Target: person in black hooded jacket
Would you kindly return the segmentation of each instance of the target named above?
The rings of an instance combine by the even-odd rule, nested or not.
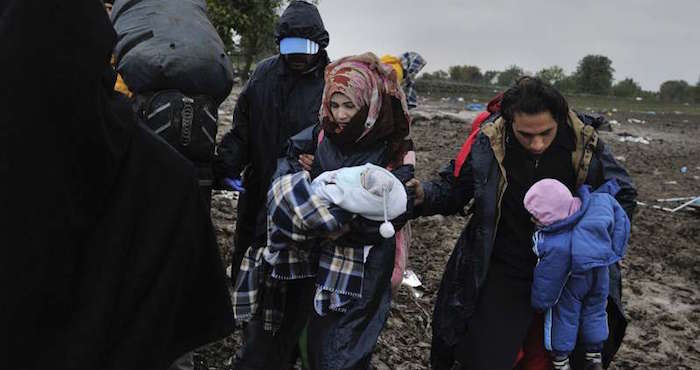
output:
[[[262,294],[258,293],[257,312],[253,312],[251,323],[270,320],[270,330],[276,330],[280,320],[278,335],[289,335],[295,322],[308,320],[308,367],[313,370],[362,370],[370,368],[372,353],[390,312],[392,291],[391,284],[396,247],[405,247],[409,232],[404,228],[413,202],[412,192],[407,191],[406,213],[392,220],[396,234],[383,237],[379,222],[369,220],[355,214],[342,231],[331,236],[315,235],[319,238],[311,243],[310,254],[335,255],[332,259],[317,258],[311,274],[293,272],[282,278],[274,277],[273,271],[262,269],[265,283]],[[324,92],[319,125],[307,128],[290,139],[288,156],[279,160],[273,188],[268,196],[273,205],[281,194],[279,185],[286,175],[306,171],[312,179],[328,172],[369,163],[389,169],[398,180],[405,183],[414,177],[415,154],[410,136],[410,117],[405,97],[392,67],[382,64],[372,52],[339,59],[326,67]],[[234,294],[234,311],[248,314],[251,274],[249,264],[241,270]],[[271,257],[268,247],[261,253],[252,246],[246,255],[246,261],[259,260],[256,256],[262,254],[265,261],[262,265],[283,266],[291,260]],[[285,293],[269,294],[269,289],[282,285],[287,289]],[[284,217],[269,216],[270,227],[282,220],[284,226]],[[305,153],[313,158],[308,166],[298,158]],[[302,196],[295,200],[297,209],[309,209],[301,204]],[[302,293],[293,296],[289,293],[293,288]],[[281,295],[292,298],[282,300]]]
[[[304,129],[317,123],[323,88],[323,70],[329,62],[325,49],[329,42],[329,35],[315,6],[304,1],[293,1],[282,14],[275,34],[281,53],[259,62],[239,97],[233,115],[233,127],[222,139],[218,147],[214,167],[216,182],[222,187],[226,187],[225,178],[236,179],[244,172],[243,183],[245,190],[239,198],[236,229],[234,240],[231,277],[234,282],[244,252],[254,242],[264,242],[266,233],[265,215],[265,199],[278,158],[284,156],[288,139]]]

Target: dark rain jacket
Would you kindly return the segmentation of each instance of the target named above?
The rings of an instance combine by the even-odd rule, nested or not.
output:
[[[260,62],[239,96],[233,116],[233,127],[223,138],[218,147],[214,170],[217,183],[226,177],[236,178],[244,170],[243,185],[247,191],[239,197],[234,257],[234,272],[239,262],[235,255],[241,255],[255,239],[264,240],[266,230],[264,212],[267,191],[276,168],[277,159],[286,155],[288,139],[295,134],[317,123],[324,85],[324,70],[329,61],[324,48],[328,45],[329,38],[316,7],[303,1],[296,1],[289,6],[282,16],[276,32],[277,40],[287,37],[297,37],[308,38],[318,43],[321,48],[318,62],[303,74],[290,71],[281,55],[274,56]]]
[[[391,305],[391,277],[394,266],[395,238],[384,239],[379,233],[380,222],[372,221],[356,216],[350,224],[350,231],[333,242],[344,247],[360,248],[370,245],[374,246],[368,254],[364,268],[362,297],[354,300],[344,313],[331,312],[324,316],[313,313],[308,325],[309,339],[308,347],[310,367],[314,369],[367,369],[379,335],[388,317]],[[350,153],[343,153],[326,137],[318,143],[320,128],[317,126],[308,128],[291,138],[288,158],[280,160],[276,176],[296,172],[302,170],[297,161],[299,154],[315,153],[310,176],[315,177],[326,171],[370,163],[383,167],[388,165],[386,143],[381,142],[367,148],[354,150]],[[391,172],[404,184],[414,177],[414,167],[410,165],[402,165]],[[407,222],[406,215],[411,214],[414,194],[410,189],[406,189],[408,197],[407,212],[392,221],[397,231]]]
[[[5,75],[1,94],[3,117],[0,126],[0,205],[2,245],[0,252],[0,290],[5,295],[0,302],[0,369],[112,370],[123,369],[163,370],[184,353],[228,335],[234,329],[230,299],[211,221],[200,196],[193,167],[156,135],[133,121],[129,105],[121,94],[112,91],[116,77],[108,62],[116,37],[101,2],[91,0],[20,0],[0,2],[0,68]]]
[[[446,267],[438,294],[433,319],[433,337],[431,361],[435,369],[449,368],[454,360],[453,350],[456,344],[468,329],[467,324],[475,308],[480,288],[484,285],[494,246],[500,216],[500,204],[507,185],[504,166],[506,128],[503,119],[499,118],[495,122],[484,125],[475,140],[466,163],[455,179],[454,172],[454,162],[441,172],[442,180],[424,183],[425,201],[418,211],[421,215],[444,214],[454,214],[462,210],[472,198],[474,203],[470,208],[471,217],[459,238]],[[628,174],[617,162],[601,140],[592,126],[586,125],[572,112],[568,120],[576,139],[576,147],[572,154],[572,161],[576,176],[576,187],[586,184],[596,188],[611,179],[616,179],[622,189],[615,197],[630,216],[635,208],[636,191]],[[627,322],[622,310],[621,297],[621,278],[619,266],[615,264],[610,267],[611,282],[608,309],[611,335],[605,346],[604,361],[607,366],[621,344]]]

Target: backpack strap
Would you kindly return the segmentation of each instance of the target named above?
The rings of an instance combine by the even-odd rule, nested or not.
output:
[[[463,144],[455,160],[453,176],[458,177],[463,166],[471,150],[471,147],[477,135],[482,124],[486,122],[494,122],[499,117],[500,117],[501,103],[503,96],[502,91],[488,102],[486,111],[482,112],[476,117],[472,123],[471,132]]]
[[[471,150],[471,148],[479,132],[482,125],[487,122],[492,122],[500,116],[500,113],[495,113],[488,111],[483,111],[472,121],[471,132],[463,144],[457,156],[456,155],[453,176],[458,177],[463,166]]]
[[[570,111],[569,116],[570,122],[575,134],[577,143],[575,151],[572,154],[572,160],[574,168],[576,172],[576,189],[584,184],[587,177],[591,161],[598,142],[598,135],[594,126],[583,122],[575,112]]]

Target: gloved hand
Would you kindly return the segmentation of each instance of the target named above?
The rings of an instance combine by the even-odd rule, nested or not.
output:
[[[234,178],[226,177],[228,178],[224,178],[223,182],[232,188],[232,190],[237,191],[242,193],[246,191],[242,184],[242,180],[239,178]]]

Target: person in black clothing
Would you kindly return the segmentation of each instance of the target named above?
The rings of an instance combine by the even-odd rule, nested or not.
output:
[[[254,243],[262,245],[266,242],[266,196],[279,158],[286,155],[289,138],[306,128],[317,124],[324,84],[323,73],[329,60],[325,50],[329,42],[329,35],[315,6],[304,1],[293,1],[282,14],[275,35],[280,47],[280,54],[261,61],[258,65],[238,98],[233,117],[233,127],[223,138],[218,147],[214,167],[215,181],[222,187],[232,179],[238,179],[243,171],[242,183],[244,190],[239,197],[237,220],[232,257],[231,279],[235,281],[245,251]],[[262,323],[255,321],[247,324],[244,335],[245,343],[236,360],[236,369],[258,368],[278,370],[285,367],[292,359],[299,333],[305,324],[305,320],[291,320],[283,324],[277,336],[263,330]],[[301,298],[313,293],[312,285],[305,281],[289,284],[289,294],[307,303],[311,298]],[[297,315],[296,310],[308,310],[300,305],[290,305],[285,315],[292,317]]]
[[[431,361],[434,369],[449,369],[456,361],[465,369],[497,369],[528,368],[545,354],[542,341],[525,341],[544,329],[530,304],[530,290],[536,258],[531,249],[534,225],[523,204],[524,195],[532,184],[544,178],[553,178],[563,183],[573,192],[584,183],[596,188],[609,179],[616,179],[622,188],[616,198],[631,217],[635,204],[636,192],[627,173],[616,161],[592,127],[582,123],[559,92],[539,79],[527,77],[520,80],[503,95],[502,116],[494,122],[483,126],[475,140],[465,165],[454,175],[454,161],[441,173],[442,179],[429,182],[412,181],[416,194],[416,214],[425,215],[458,213],[473,197],[472,216],[459,239],[446,268],[438,295],[433,320],[434,329]],[[611,283],[608,310],[611,333],[604,352],[604,362],[608,365],[621,342],[626,324],[622,310],[620,296],[621,287],[619,265],[610,267]]]
[[[3,218],[0,229],[3,240],[0,262],[0,289],[5,295],[0,306],[0,369],[114,370],[123,369],[165,370],[180,355],[230,334],[234,329],[230,299],[213,228],[198,191],[193,167],[163,141],[133,119],[127,99],[113,91],[116,76],[108,61],[117,37],[99,0],[17,0],[0,2],[0,68],[4,74],[1,103],[3,116],[0,126],[0,202]]]
[[[253,242],[264,242],[266,233],[265,214],[265,199],[278,158],[286,154],[286,146],[289,138],[304,129],[317,123],[324,83],[323,78],[324,68],[329,62],[325,49],[330,41],[316,6],[303,1],[293,1],[282,15],[276,30],[277,41],[280,45],[281,53],[260,62],[239,96],[233,117],[233,127],[222,139],[218,147],[214,167],[215,180],[219,187],[225,188],[225,178],[238,179],[244,171],[242,186],[246,189],[239,198],[237,220],[232,259],[232,278],[234,282],[244,252]]]

